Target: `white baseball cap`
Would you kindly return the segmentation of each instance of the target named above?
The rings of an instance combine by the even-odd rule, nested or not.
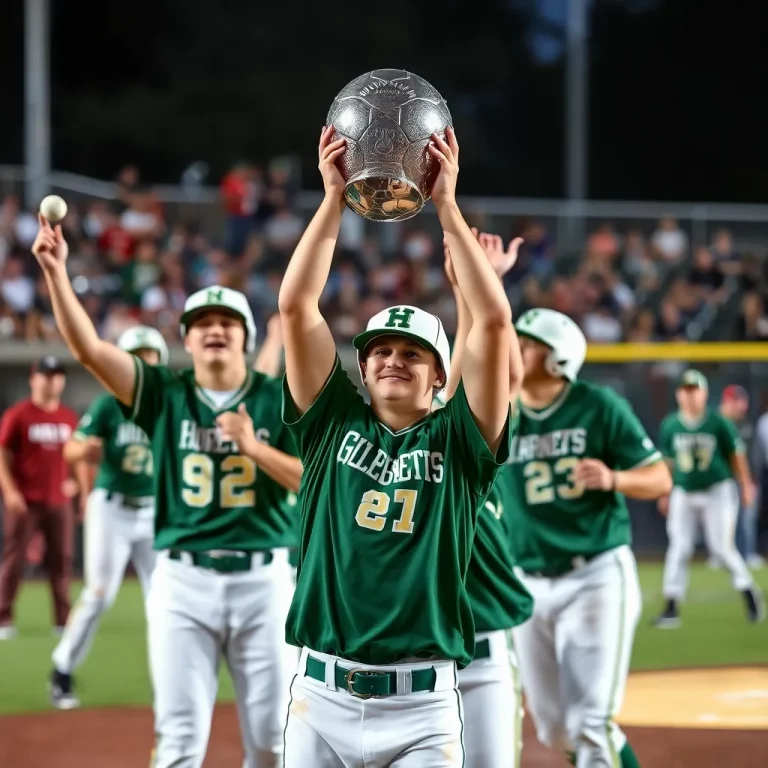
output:
[[[450,372],[450,347],[442,323],[438,317],[416,307],[403,305],[386,308],[369,319],[366,330],[353,338],[353,345],[358,351],[358,361],[361,377],[364,381],[363,365],[365,361],[365,351],[376,338],[392,335],[403,336],[414,340],[435,354],[444,372],[444,380],[441,389],[446,385]]]
[[[246,297],[243,293],[226,287],[216,285],[198,291],[190,296],[185,302],[184,311],[180,318],[182,339],[186,336],[187,329],[196,314],[203,310],[210,309],[223,309],[234,313],[242,319],[245,325],[246,333],[246,344],[245,351],[249,353],[255,350],[257,332],[253,315]]]

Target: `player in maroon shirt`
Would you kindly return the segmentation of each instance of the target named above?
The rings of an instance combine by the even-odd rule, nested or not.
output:
[[[60,403],[65,384],[64,370],[58,359],[48,355],[34,365],[29,379],[31,397],[8,408],[0,420],[0,488],[4,503],[4,537],[2,557],[0,564],[0,640],[8,640],[16,634],[13,624],[13,606],[23,572],[28,542],[36,530],[41,530],[46,544],[46,564],[53,597],[55,626],[58,631],[65,625],[70,609],[69,589],[73,542],[74,517],[71,500],[69,469],[63,457],[63,447],[76,427],[78,418],[73,410]]]

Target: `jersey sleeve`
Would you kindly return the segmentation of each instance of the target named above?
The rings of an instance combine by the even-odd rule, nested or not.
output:
[[[19,412],[17,408],[13,407],[6,410],[0,419],[0,446],[9,450],[15,450],[19,436],[18,431],[19,422],[18,415]]]
[[[73,434],[73,438],[77,440],[82,440],[92,437],[104,438],[108,436],[109,415],[110,405],[114,402],[108,395],[103,395],[94,400],[90,406],[80,419]]]
[[[606,455],[606,463],[611,469],[628,470],[652,464],[662,459],[662,454],[656,447],[627,401],[611,392],[605,391],[604,410],[606,421],[605,435],[607,448]]]
[[[485,496],[489,493],[500,467],[506,463],[510,455],[511,439],[516,423],[516,417],[512,417],[511,408],[508,412],[503,435],[495,456],[490,450],[476,423],[467,399],[463,383],[460,382],[455,393],[437,415],[446,419],[448,428],[458,439],[451,444],[459,446],[462,471],[471,482],[474,492],[480,496]]]
[[[740,435],[736,426],[730,419],[720,416],[720,427],[718,431],[719,442],[723,451],[729,458],[734,455],[739,454],[743,454],[747,451],[743,440]]]
[[[286,375],[283,379],[282,418],[295,444],[297,455],[305,464],[312,459],[328,432],[346,422],[347,417],[352,408],[364,403],[362,397],[344,370],[337,355],[333,369],[320,393],[307,411],[299,415],[291,395]]]
[[[124,415],[143,429],[147,436],[151,438],[163,407],[165,391],[175,378],[175,374],[165,366],[149,364],[134,355],[134,361],[136,368],[136,378],[131,406],[119,403],[120,408]]]

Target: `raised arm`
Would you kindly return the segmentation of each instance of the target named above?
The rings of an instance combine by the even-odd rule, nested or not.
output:
[[[309,409],[321,391],[331,373],[336,357],[336,348],[331,332],[320,311],[319,302],[328,278],[339,231],[343,206],[344,179],[334,162],[345,152],[346,139],[333,140],[333,129],[329,127],[323,130],[319,147],[319,165],[325,189],[325,197],[298,244],[287,267],[280,289],[278,302],[283,334],[287,383],[297,411],[302,413]]]
[[[447,278],[452,288],[457,307],[457,327],[451,354],[451,370],[444,394],[445,401],[449,400],[455,393],[462,375],[463,360],[466,344],[466,340],[472,325],[472,318],[468,307],[458,287],[454,270],[451,262],[450,249],[444,240],[444,266]]]
[[[472,318],[467,305],[457,285],[454,271],[452,266],[449,247],[444,243],[446,274],[452,286],[457,304],[457,329],[451,359],[451,372],[445,395],[446,400],[453,396],[462,375],[463,360],[467,337],[472,324]],[[484,233],[478,234],[476,228],[471,229],[485,252],[499,280],[513,267],[517,260],[519,247],[523,242],[522,238],[513,238],[505,252],[502,239],[498,236]],[[509,397],[512,404],[516,403],[524,376],[522,357],[518,338],[512,325],[510,336],[509,367]]]
[[[500,443],[509,410],[509,364],[511,325],[511,310],[502,286],[480,245],[461,215],[455,197],[459,148],[454,131],[448,128],[445,141],[435,134],[428,150],[440,163],[440,171],[433,190],[433,199],[450,253],[458,287],[466,303],[472,318],[472,325],[467,336],[462,378],[469,405],[479,429],[490,449],[496,451]]]
[[[44,217],[39,215],[40,229],[32,248],[33,253],[43,269],[49,289],[57,326],[76,360],[84,365],[100,382],[107,389],[126,405],[132,405],[136,372],[133,356],[114,345],[100,339],[92,322],[73,290],[66,268],[68,247],[59,224],[53,229]]]
[[[273,378],[277,378],[280,373],[283,344],[281,324],[279,315],[274,315],[267,321],[267,330],[265,339],[253,364],[253,370],[264,374]]]

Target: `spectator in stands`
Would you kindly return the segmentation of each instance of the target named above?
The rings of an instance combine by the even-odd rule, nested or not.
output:
[[[524,274],[529,274],[540,280],[545,278],[552,273],[555,254],[553,243],[545,227],[538,221],[533,220],[522,229],[523,244],[520,248],[518,263],[521,265],[521,269],[513,268],[512,272],[515,277],[510,280],[517,280]]]
[[[668,296],[662,302],[659,315],[656,326],[655,333],[657,340],[662,341],[686,341],[685,328],[685,323],[680,310],[673,297]]]
[[[768,339],[768,317],[766,313],[764,297],[758,291],[752,291],[745,294],[742,299],[741,314],[739,318],[738,339],[748,341],[760,341]]]
[[[612,264],[620,253],[621,243],[612,223],[606,221],[588,237],[586,251],[588,260],[593,260],[593,263],[606,264]]]
[[[161,259],[162,272],[158,283],[147,288],[141,298],[142,323],[154,327],[167,326],[179,322],[188,294],[185,283],[185,272],[177,256],[166,252]]]
[[[677,220],[671,217],[665,217],[659,221],[658,227],[652,236],[651,243],[656,253],[661,260],[670,263],[677,263],[684,259],[688,248],[688,236],[679,226]]]
[[[122,293],[127,300],[134,304],[139,304],[144,293],[149,287],[156,284],[160,277],[159,252],[156,242],[152,239],[147,239],[137,242],[134,259],[124,266],[122,270]]]
[[[116,177],[116,187],[117,199],[114,206],[117,213],[120,214],[131,206],[131,196],[139,189],[141,182],[139,169],[134,165],[130,164],[123,167],[118,173]]]
[[[585,314],[582,323],[582,328],[587,338],[590,343],[615,343],[621,340],[622,334],[622,325],[619,317],[620,309],[617,303],[610,293],[606,290],[601,295],[592,309]]]
[[[231,256],[238,257],[242,254],[249,236],[256,225],[255,216],[262,203],[263,189],[260,170],[250,163],[242,161],[234,165],[224,177],[220,185],[220,195],[226,215],[226,236],[225,249]]]
[[[742,271],[742,265],[740,256],[735,249],[731,232],[726,229],[721,229],[715,233],[712,244],[710,249],[715,260],[724,275],[740,275]]]
[[[0,285],[0,294],[7,305],[16,313],[23,318],[32,307],[35,295],[35,285],[33,280],[24,273],[24,261],[18,256],[13,256],[6,261],[2,273],[2,281]]]
[[[124,210],[120,216],[120,227],[132,236],[135,241],[141,239],[158,239],[164,234],[164,227],[162,209],[153,192],[147,187],[140,187],[132,192],[128,197],[129,207]]]
[[[33,305],[26,317],[24,335],[26,340],[47,342],[59,340],[60,336],[55,322],[50,295],[45,277],[41,275],[37,280]]]
[[[692,266],[687,275],[687,282],[692,291],[696,292],[702,301],[715,305],[722,303],[727,296],[727,288],[725,284],[725,278],[719,264],[717,264],[710,250],[705,247],[699,247],[695,249]]]
[[[641,310],[632,318],[627,335],[627,341],[637,343],[646,343],[654,341],[656,326],[656,318],[653,312],[647,308]]]
[[[659,264],[653,257],[650,249],[641,231],[634,228],[628,232],[624,244],[621,265],[622,271],[626,274],[630,284],[636,291],[647,293],[654,290],[659,286],[660,278]]]

